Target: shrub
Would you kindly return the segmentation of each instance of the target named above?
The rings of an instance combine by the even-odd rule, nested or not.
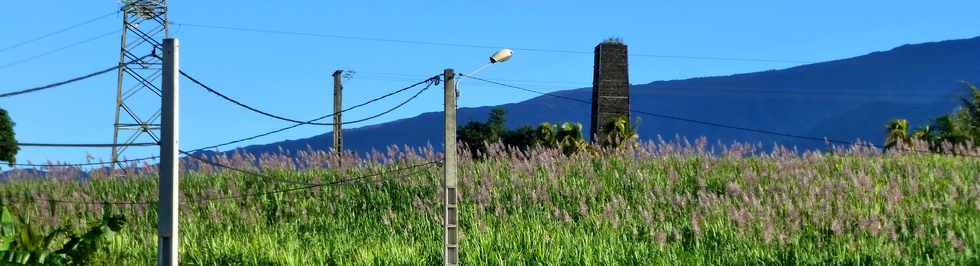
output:
[[[600,130],[601,136],[598,142],[602,147],[613,148],[619,148],[636,145],[638,138],[637,130],[631,125],[627,116],[621,116],[602,126]]]
[[[505,119],[505,111],[499,108],[492,111],[489,118],[486,122],[470,122],[459,129],[459,135],[458,139],[470,148],[471,155],[475,158],[481,157],[487,152],[489,144],[501,142],[508,148],[524,151],[536,147],[559,148],[567,155],[586,150],[588,146],[583,137],[582,125],[578,123],[565,122],[559,126],[549,123],[543,123],[536,128],[528,126],[521,127],[515,130],[507,130],[504,125]]]
[[[16,155],[19,150],[13,129],[14,123],[9,116],[6,110],[0,108],[0,161],[5,161],[12,165],[12,164],[16,163]]]
[[[124,216],[111,215],[109,211],[105,212],[102,219],[82,235],[75,235],[66,227],[60,227],[42,236],[32,228],[28,220],[23,216],[14,215],[6,208],[0,205],[0,260],[0,265],[87,265],[91,257],[100,247],[104,240],[112,237],[115,233],[119,232],[125,223]],[[59,236],[64,236],[67,240],[60,248],[52,250],[51,246]]]

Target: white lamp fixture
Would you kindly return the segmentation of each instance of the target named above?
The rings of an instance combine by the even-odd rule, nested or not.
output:
[[[513,53],[511,49],[502,49],[494,53],[490,58],[490,63],[492,64],[502,62],[504,62],[508,60],[512,57]]]

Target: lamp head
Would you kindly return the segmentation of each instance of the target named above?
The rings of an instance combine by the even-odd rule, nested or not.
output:
[[[502,49],[494,53],[490,58],[490,63],[492,64],[502,62],[504,62],[508,60],[512,57],[513,53],[511,49]]]

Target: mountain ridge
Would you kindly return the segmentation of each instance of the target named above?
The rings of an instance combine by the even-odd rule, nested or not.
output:
[[[801,65],[788,68],[727,75],[658,81],[631,85],[631,109],[736,126],[761,129],[851,141],[860,139],[880,143],[883,125],[889,118],[906,117],[915,125],[925,123],[928,119],[953,110],[957,104],[956,98],[965,94],[960,81],[980,80],[980,67],[972,62],[980,62],[980,37],[902,45],[885,51],[877,51],[854,57]],[[385,149],[388,145],[442,146],[442,112],[426,112],[410,118],[345,130],[345,148],[358,152]],[[507,127],[538,124],[542,122],[578,121],[588,128],[588,108],[578,108],[577,103],[554,97],[542,95],[521,102],[459,109],[458,120],[460,125],[472,120],[484,120],[491,109],[500,107],[508,111]],[[638,131],[643,139],[654,139],[658,136],[707,137],[710,141],[778,144],[805,149],[826,149],[825,143],[766,135],[636,115],[632,118],[643,117]],[[308,148],[325,149],[331,146],[330,133],[311,137],[242,147],[227,152],[267,153],[282,150],[290,152]],[[558,95],[587,100],[591,99],[591,87],[552,92]]]

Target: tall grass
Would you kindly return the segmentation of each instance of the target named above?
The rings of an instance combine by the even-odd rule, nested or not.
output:
[[[702,141],[692,143],[659,141],[627,150],[610,150],[566,156],[559,151],[545,149],[522,153],[494,147],[486,160],[461,162],[461,259],[464,264],[511,264],[668,265],[711,264],[897,264],[980,265],[980,159],[927,154],[883,154],[874,150],[851,147],[830,153],[798,152],[778,147],[765,152],[752,145],[707,145]],[[386,175],[367,182],[234,200],[186,203],[181,206],[180,234],[182,263],[196,265],[330,265],[397,264],[431,265],[441,263],[442,168],[433,166],[405,176]],[[156,200],[155,168],[134,165],[126,177],[98,177],[82,182],[64,178],[16,180],[0,184],[0,199],[47,228],[94,219],[108,206],[54,203],[31,199],[52,197],[86,201]],[[255,169],[272,176],[306,182],[326,182],[439,159],[441,155],[431,149],[392,148],[360,157],[309,151],[294,156],[270,155],[259,158],[242,155],[215,158],[225,164]],[[94,260],[101,264],[124,265],[151,265],[155,263],[156,206],[116,206],[113,211],[126,215],[130,223]],[[188,200],[253,193],[294,186],[213,168],[187,160],[181,185],[182,197]],[[344,168],[330,168],[342,159]]]

